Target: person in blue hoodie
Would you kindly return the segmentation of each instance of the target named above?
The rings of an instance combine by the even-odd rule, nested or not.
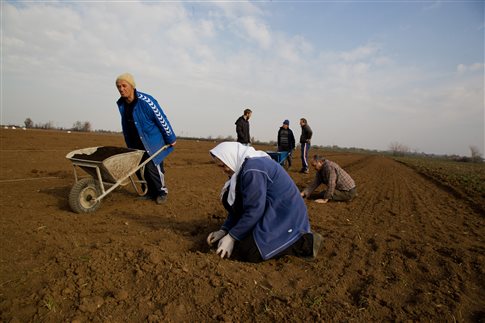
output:
[[[156,100],[148,94],[136,90],[136,85],[133,76],[127,72],[117,77],[116,82],[116,86],[120,94],[117,104],[121,115],[121,123],[125,141],[128,148],[145,150],[143,161],[166,145],[170,146],[146,164],[144,174],[148,189],[146,197],[152,199],[158,204],[162,204],[167,200],[168,190],[165,184],[165,171],[163,165],[164,158],[173,151],[173,147],[176,143],[176,136],[164,112]]]
[[[212,245],[218,243],[216,252],[221,258],[230,257],[233,251],[236,258],[245,261],[257,263],[262,261],[287,255],[309,258],[315,258],[324,240],[320,234],[311,232],[307,210],[306,206],[297,187],[287,172],[266,153],[236,142],[222,142],[209,152],[216,163],[229,178],[223,187],[221,193],[221,200],[228,213],[227,217],[220,230],[210,233],[207,238],[207,244]]]

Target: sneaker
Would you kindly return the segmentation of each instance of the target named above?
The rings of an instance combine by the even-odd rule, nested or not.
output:
[[[316,258],[318,253],[322,246],[323,242],[323,237],[318,233],[314,232],[313,235],[313,258]]]
[[[157,196],[155,200],[156,204],[160,205],[165,203],[166,202],[168,198],[167,194],[165,194]]]

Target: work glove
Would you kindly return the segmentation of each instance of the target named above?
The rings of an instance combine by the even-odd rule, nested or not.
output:
[[[224,230],[219,230],[210,233],[207,238],[207,242],[210,246],[211,245],[219,240],[226,235],[227,232]]]
[[[221,258],[225,258],[223,257],[229,258],[231,255],[234,245],[235,240],[231,235],[227,234],[219,241],[218,248],[216,252],[218,254],[220,254]]]

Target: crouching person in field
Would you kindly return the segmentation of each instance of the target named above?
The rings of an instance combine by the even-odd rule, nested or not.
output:
[[[309,258],[315,258],[322,244],[322,238],[320,234],[311,232],[306,205],[300,195],[297,187],[285,170],[262,151],[257,151],[252,147],[235,142],[224,142],[209,151],[216,164],[229,178],[223,187],[221,193],[221,200],[228,213],[227,217],[220,230],[210,233],[207,238],[208,245],[218,243],[217,252],[222,258],[230,257],[234,249],[234,257],[243,261],[258,262],[287,255]]]
[[[345,170],[344,170],[336,163],[326,159],[322,156],[315,155],[310,164],[315,168],[316,172],[314,181],[305,189],[301,193],[302,198],[309,197],[312,192],[321,184],[327,185],[327,189],[319,194],[319,198],[314,201],[320,203],[326,203],[330,200],[339,201],[351,201],[357,194],[355,182]]]

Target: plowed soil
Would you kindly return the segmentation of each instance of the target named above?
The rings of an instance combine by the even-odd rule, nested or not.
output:
[[[226,216],[218,198],[225,176],[211,162],[208,152],[215,142],[179,140],[175,150],[166,160],[165,168],[170,197],[164,206],[138,199],[130,185],[117,189],[104,198],[100,207],[94,214],[75,214],[69,209],[68,196],[74,182],[72,163],[64,157],[73,150],[97,146],[125,147],[121,135],[32,130],[2,129],[0,133],[1,142],[0,189],[0,322],[264,322],[359,321],[364,322],[399,321],[485,322],[485,234],[484,217],[467,203],[404,165],[382,156],[322,152],[330,159],[338,163],[352,175],[358,185],[358,196],[353,202],[320,204],[306,200],[312,229],[324,235],[324,246],[315,261],[287,257],[258,264],[248,264],[229,259],[222,260],[204,242],[208,233],[219,228]],[[294,157],[294,166],[288,172],[301,189],[312,179],[315,173],[299,174],[300,161]],[[264,151],[273,147],[256,146]]]

